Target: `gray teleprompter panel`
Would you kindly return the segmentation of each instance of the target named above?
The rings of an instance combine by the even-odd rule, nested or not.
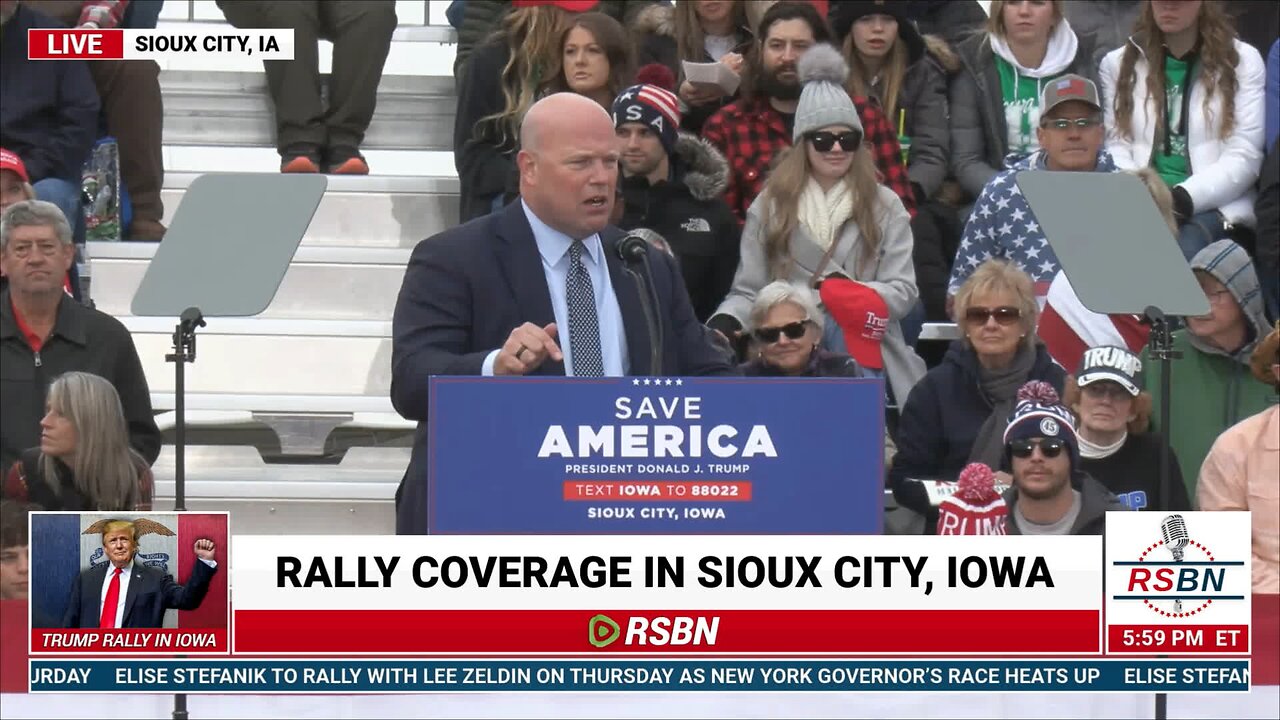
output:
[[[1091,311],[1109,314],[1142,314],[1148,306],[1155,306],[1170,316],[1202,316],[1209,312],[1209,304],[1171,232],[1142,181],[1130,173],[1058,172],[1029,170],[1017,173],[1016,181],[1081,302]]]
[[[238,317],[258,315],[270,304],[326,190],[326,176],[253,173],[206,174],[194,180],[184,196],[165,237],[155,253],[131,305],[133,315],[177,317],[188,307],[197,307],[207,317]]]

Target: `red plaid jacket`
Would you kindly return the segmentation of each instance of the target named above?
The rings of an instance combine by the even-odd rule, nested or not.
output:
[[[791,137],[787,132],[781,115],[769,105],[767,97],[759,97],[752,100],[741,100],[725,106],[708,119],[702,130],[703,136],[723,153],[730,166],[729,184],[724,196],[740,222],[744,222],[748,208],[762,190],[772,161],[779,150],[791,146]],[[881,182],[897,194],[910,214],[915,215],[915,201],[906,169],[902,164],[900,148],[897,137],[882,110],[872,101],[862,97],[854,97],[853,102],[863,125],[864,141],[871,149]]]

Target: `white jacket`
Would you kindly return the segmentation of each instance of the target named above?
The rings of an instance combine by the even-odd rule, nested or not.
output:
[[[1208,119],[1204,110],[1205,88],[1197,75],[1194,81],[1188,106],[1188,147],[1191,175],[1180,185],[1192,199],[1195,213],[1218,209],[1229,223],[1255,226],[1253,186],[1258,178],[1263,158],[1265,65],[1257,49],[1236,39],[1234,45],[1239,55],[1233,131],[1226,139],[1220,139],[1222,108],[1221,96],[1215,92]],[[1162,112],[1146,94],[1148,64],[1144,55],[1135,64],[1134,92],[1141,96],[1135,99],[1132,123],[1134,137],[1130,141],[1121,136],[1115,124],[1115,94],[1124,46],[1106,54],[1100,65],[1099,76],[1102,91],[1107,133],[1107,147],[1120,169],[1133,170],[1150,165],[1153,148],[1157,112]],[[1128,42],[1141,49],[1131,37]]]

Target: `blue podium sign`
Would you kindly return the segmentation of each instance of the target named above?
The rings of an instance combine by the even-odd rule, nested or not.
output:
[[[439,534],[561,533],[566,534],[877,534],[883,530],[884,390],[879,379],[613,378],[608,379],[435,377],[430,379],[428,509],[428,532]]]

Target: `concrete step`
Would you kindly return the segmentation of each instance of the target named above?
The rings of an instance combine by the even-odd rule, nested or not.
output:
[[[186,448],[184,493],[188,510],[230,511],[233,531],[242,534],[385,534],[394,532],[394,493],[409,459],[409,448],[350,448],[339,465],[265,463],[255,448],[247,446],[193,446]],[[153,468],[156,480],[155,510],[173,507],[175,468],[175,447],[166,445]]]
[[[291,320],[209,318],[197,336],[197,361],[186,366],[186,386],[189,393],[237,395],[355,396],[369,398],[386,398],[389,394],[391,367],[390,322],[367,321]],[[172,347],[173,319],[126,316],[119,318],[131,332],[152,393],[174,392],[174,365],[164,360]]]
[[[198,145],[167,145],[162,149],[166,173],[246,172],[280,172],[280,157],[273,144],[258,146]],[[452,151],[361,149],[373,173],[368,177],[457,177]]]
[[[273,300],[259,318],[274,320],[371,320],[390,321],[411,250],[399,248],[303,246],[296,254]],[[89,249],[93,264],[93,296],[98,309],[116,316],[130,316],[132,300],[147,270],[157,245],[137,243],[92,243]]]
[[[457,224],[458,202],[458,181],[455,177],[371,176],[329,176],[329,184],[301,246],[334,246],[368,248],[412,248],[421,240]],[[162,197],[165,207],[165,221],[170,224],[187,187],[202,173],[171,172],[166,175]]]
[[[245,145],[275,145],[275,122],[264,73],[166,71],[160,76],[164,97],[164,139],[170,145],[194,144]],[[363,143],[365,148],[401,150],[447,150],[452,148],[456,99],[453,95],[453,78],[418,76],[414,77],[385,77],[379,87],[378,106]]]

